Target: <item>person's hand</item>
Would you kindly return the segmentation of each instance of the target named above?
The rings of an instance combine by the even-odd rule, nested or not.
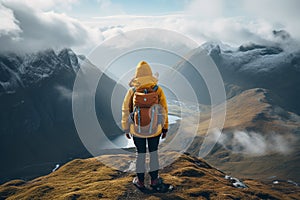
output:
[[[162,129],[162,134],[161,138],[164,139],[166,137],[168,130],[169,129]]]
[[[127,139],[131,139],[131,137],[130,133],[125,133],[125,135]]]

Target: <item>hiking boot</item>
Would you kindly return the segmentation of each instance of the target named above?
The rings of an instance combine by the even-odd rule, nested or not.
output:
[[[145,187],[144,182],[141,181],[137,178],[139,177],[135,177],[132,182],[133,182],[134,185],[140,189],[144,189]]]
[[[151,180],[151,182],[150,186],[154,189],[158,191],[161,191],[165,189],[165,184],[163,183],[163,179],[159,177],[153,180]]]

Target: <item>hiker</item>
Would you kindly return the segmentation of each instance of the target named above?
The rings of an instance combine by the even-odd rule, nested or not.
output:
[[[148,63],[142,60],[136,67],[135,75],[128,85],[132,88],[128,90],[123,102],[122,109],[122,127],[127,138],[129,139],[133,138],[137,153],[136,164],[136,172],[137,176],[133,180],[134,185],[141,189],[145,188],[144,181],[145,172],[146,142],[148,143],[148,148],[150,156],[150,167],[149,174],[151,178],[150,186],[158,191],[163,184],[162,178],[159,177],[158,172],[159,167],[158,154],[158,146],[160,138],[164,139],[168,131],[168,111],[166,97],[161,87],[157,85],[158,81],[156,77],[153,76],[152,71]]]

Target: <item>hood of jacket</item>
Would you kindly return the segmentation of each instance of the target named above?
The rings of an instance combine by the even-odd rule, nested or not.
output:
[[[146,87],[150,87],[157,84],[158,81],[156,77],[153,76],[151,68],[149,64],[145,61],[140,61],[142,62],[139,62],[136,68],[135,75],[128,85],[131,87],[139,88]]]

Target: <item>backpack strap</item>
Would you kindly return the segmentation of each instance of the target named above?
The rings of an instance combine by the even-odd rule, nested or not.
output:
[[[152,132],[153,122],[154,117],[155,113],[155,109],[156,111],[155,106],[154,106],[152,107],[151,108],[151,118],[149,130],[150,134]]]
[[[139,110],[137,110],[138,114],[138,132],[141,133],[141,112],[140,114],[141,110],[140,112],[140,107],[136,108]]]

